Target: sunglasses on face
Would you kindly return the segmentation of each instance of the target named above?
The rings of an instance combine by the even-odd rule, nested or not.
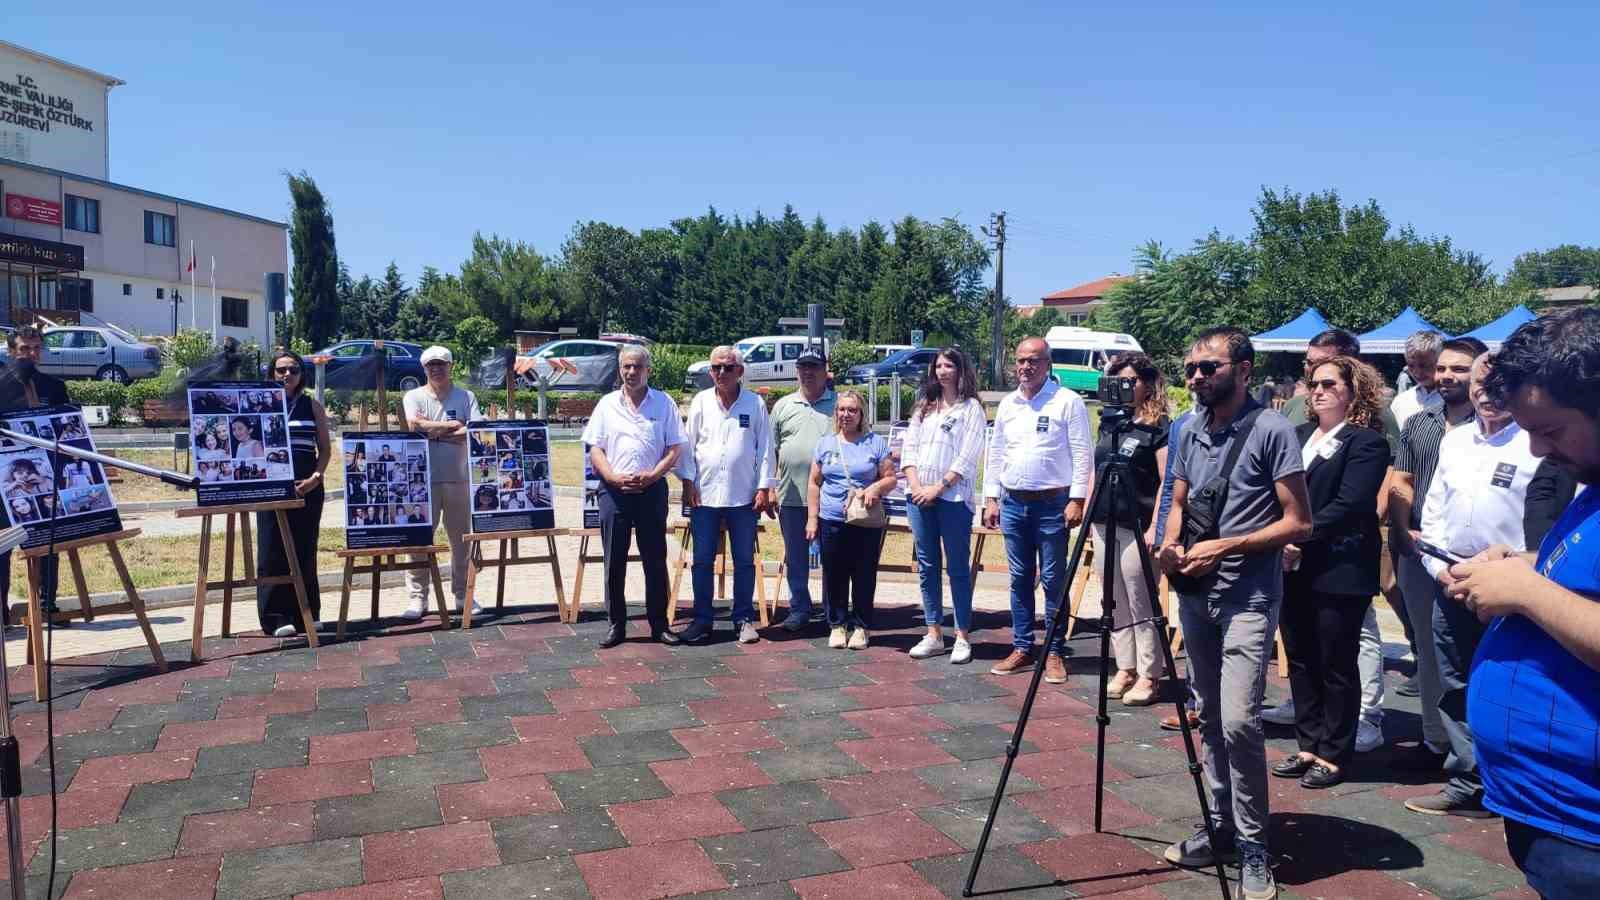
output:
[[[1193,363],[1186,363],[1183,368],[1186,378],[1192,378],[1197,372],[1206,377],[1211,377],[1221,368],[1231,363],[1211,360],[1204,360]]]
[[[301,372],[301,368],[295,364],[290,366],[277,366],[274,371],[279,375],[292,374],[298,374]]]
[[[743,367],[736,364],[720,364],[714,363],[708,368],[713,372],[726,372],[737,371]]]
[[[1334,379],[1308,381],[1308,385],[1311,390],[1322,390],[1330,392],[1334,391],[1340,386],[1341,382]]]

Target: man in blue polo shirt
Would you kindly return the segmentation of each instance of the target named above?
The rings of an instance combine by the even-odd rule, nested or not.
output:
[[[1590,486],[1568,506],[1533,557],[1497,545],[1450,569],[1456,579],[1447,594],[1489,625],[1477,649],[1468,692],[1468,716],[1485,791],[1484,804],[1504,817],[1508,849],[1532,887],[1545,898],[1588,897],[1600,881],[1600,688],[1600,492]],[[1520,327],[1496,354],[1488,382],[1531,438],[1531,452],[1565,468],[1582,485],[1600,483],[1600,308],[1580,308],[1544,316]]]

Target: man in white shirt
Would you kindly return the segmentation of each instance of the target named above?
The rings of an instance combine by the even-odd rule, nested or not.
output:
[[[714,386],[698,393],[690,404],[685,431],[686,447],[678,470],[690,516],[693,559],[694,622],[678,636],[690,644],[707,640],[713,631],[714,567],[723,529],[728,532],[734,569],[733,624],[741,644],[757,642],[753,598],[756,573],[754,550],[758,514],[770,510],[774,463],[770,428],[763,398],[740,384],[744,368],[743,356],[732,346],[719,346],[712,351],[709,366]]]
[[[450,377],[454,358],[447,348],[435,345],[426,349],[421,357],[428,383],[405,393],[402,406],[408,429],[427,436],[432,463],[431,471],[432,521],[443,521],[451,554],[451,587],[458,613],[463,609],[466,597],[467,551],[463,538],[470,528],[467,476],[467,422],[480,417],[476,395],[454,385]],[[420,619],[427,607],[427,583],[420,569],[406,573],[411,603],[401,615],[407,619]],[[482,612],[474,601],[473,616]],[[411,561],[424,562],[425,557],[413,556]]]
[[[1004,532],[1011,586],[1013,653],[990,670],[994,674],[1013,674],[1032,667],[1036,582],[1043,582],[1047,622],[1055,613],[1065,592],[1065,560],[1068,531],[1082,522],[1091,468],[1092,450],[1087,409],[1077,394],[1048,379],[1051,364],[1049,347],[1042,338],[1027,338],[1014,351],[1019,388],[1000,401],[986,466],[984,524]],[[1064,643],[1060,635],[1047,650],[1045,678],[1051,684],[1065,683]]]
[[[626,570],[632,536],[636,533],[646,585],[646,612],[653,639],[671,645],[679,643],[677,635],[669,630],[666,615],[668,582],[666,556],[667,485],[663,478],[677,464],[685,439],[676,406],[668,395],[647,386],[652,363],[649,351],[641,345],[629,345],[618,353],[622,387],[601,399],[585,428],[581,439],[588,450],[589,460],[602,485],[598,499],[605,568],[605,589],[610,630],[598,645],[605,650],[623,642],[627,623]]]
[[[1438,332],[1429,330],[1415,332],[1407,339],[1404,352],[1405,370],[1413,383],[1410,387],[1399,389],[1390,405],[1390,410],[1400,428],[1404,427],[1410,417],[1426,408],[1437,408],[1443,405],[1443,400],[1435,387],[1435,370],[1439,353],[1443,346],[1444,336]]]

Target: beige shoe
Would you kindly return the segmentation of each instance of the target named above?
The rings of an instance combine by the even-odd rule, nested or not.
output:
[[[1118,671],[1108,682],[1106,688],[1106,697],[1113,699],[1121,698],[1134,685],[1137,680],[1136,676],[1130,675],[1125,671]]]
[[[1154,703],[1157,686],[1155,682],[1148,678],[1140,677],[1134,685],[1124,692],[1121,698],[1124,705],[1131,706],[1147,706]]]
[[[848,644],[849,649],[854,650],[865,650],[869,645],[869,638],[868,631],[864,628],[856,628],[851,632]]]
[[[847,645],[847,631],[842,625],[831,628],[828,646],[833,649],[844,649]]]

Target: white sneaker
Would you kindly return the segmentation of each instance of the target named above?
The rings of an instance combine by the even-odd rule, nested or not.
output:
[[[958,637],[955,641],[951,654],[951,658],[950,663],[959,665],[970,662],[972,655],[971,644],[966,640]]]
[[[747,621],[742,624],[739,633],[738,642],[746,644],[752,644],[759,641],[759,636],[755,625],[751,621]]]
[[[477,601],[473,601],[471,608],[472,615],[475,617],[483,614],[483,609]],[[457,615],[463,614],[464,608],[462,604],[457,604],[455,611]]]
[[[842,626],[836,626],[831,629],[828,646],[833,649],[842,649],[846,648],[848,640],[848,636],[846,628]]]
[[[421,600],[413,600],[407,608],[401,614],[402,618],[408,620],[420,620],[426,611],[425,601]]]
[[[851,633],[848,645],[849,649],[854,650],[861,650],[866,649],[869,645],[869,636],[867,630],[863,628],[856,628]]]
[[[1376,750],[1384,745],[1384,737],[1381,728],[1362,720],[1358,725],[1354,750],[1359,753],[1366,753]]]
[[[273,636],[278,638],[294,636],[296,631],[293,625],[287,624],[279,627],[273,632]]]
[[[1296,718],[1295,708],[1292,698],[1276,706],[1263,709],[1261,715],[1264,722],[1280,725],[1294,725]]]
[[[925,634],[921,641],[908,652],[912,659],[924,659],[943,654],[946,650],[942,637],[929,634]]]

